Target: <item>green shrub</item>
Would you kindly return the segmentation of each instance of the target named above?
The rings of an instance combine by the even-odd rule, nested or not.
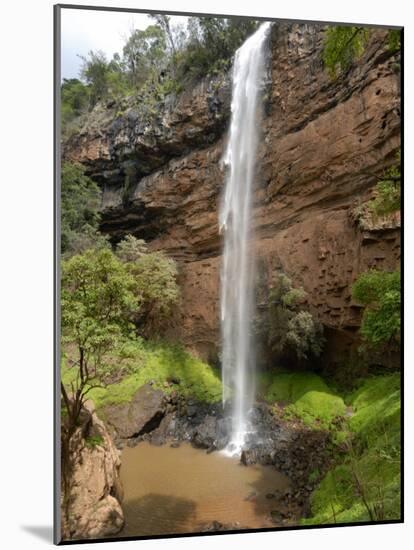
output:
[[[400,271],[390,272],[372,270],[365,273],[361,274],[355,282],[352,289],[353,298],[365,306],[361,327],[361,333],[366,343],[375,347],[390,343],[395,343],[399,344],[400,338],[401,312],[401,290]]]
[[[335,78],[339,70],[342,72],[346,71],[351,65],[355,58],[357,58],[363,53],[369,37],[369,29],[355,26],[331,26],[326,29],[325,34],[323,54],[323,61],[331,76]]]
[[[78,79],[63,79],[63,82],[61,86],[61,119],[63,130],[67,125],[67,124],[77,117],[86,112],[87,112],[89,104],[89,88]]]
[[[373,200],[369,202],[369,209],[377,216],[385,216],[401,209],[401,183],[400,160],[400,150],[397,154],[397,164],[386,170],[382,179],[377,183],[376,190],[376,196]]]
[[[279,273],[275,277],[271,288],[267,290],[267,308],[256,320],[256,329],[259,336],[265,341],[276,357],[281,357],[285,354],[293,353],[297,358],[301,360],[319,356],[322,350],[324,342],[322,327],[305,308],[306,292],[301,288],[293,288],[291,280],[284,273]]]

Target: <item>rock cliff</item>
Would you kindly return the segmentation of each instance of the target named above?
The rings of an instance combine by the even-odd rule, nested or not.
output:
[[[124,525],[124,515],[120,504],[123,492],[119,476],[121,463],[119,454],[104,424],[98,417],[90,404],[82,414],[82,424],[77,430],[71,439],[70,446],[70,460],[72,472],[67,491],[67,495],[62,494],[62,540],[72,540],[106,537],[118,533]]]
[[[357,208],[371,198],[375,184],[387,168],[393,164],[400,144],[400,99],[398,59],[387,47],[387,32],[379,29],[372,32],[367,48],[346,73],[333,80],[324,69],[322,61],[323,26],[277,22],[272,29],[262,137],[259,155],[254,214],[255,240],[261,276],[269,282],[274,269],[281,269],[307,291],[310,308],[325,326],[331,345],[346,348],[355,344],[361,316],[361,307],[352,301],[351,286],[358,274],[370,268],[395,269],[400,261],[398,215],[384,223],[365,223],[356,216]],[[182,293],[182,319],[176,335],[205,358],[212,359],[216,356],[219,337],[219,279],[221,244],[217,223],[221,192],[225,175],[220,163],[230,111],[230,82],[227,76],[205,81],[156,107],[149,115],[130,105],[121,113],[102,107],[83,129],[64,144],[64,157],[84,164],[103,189],[101,229],[117,241],[128,232],[146,239],[153,249],[163,249],[179,262]]]

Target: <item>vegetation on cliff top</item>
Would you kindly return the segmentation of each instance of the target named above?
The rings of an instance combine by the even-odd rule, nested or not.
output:
[[[150,15],[155,23],[142,30],[136,29],[132,30],[123,47],[122,53],[116,53],[110,61],[102,51],[91,51],[84,59],[79,79],[64,80],[62,84],[62,121],[64,132],[76,117],[88,112],[100,101],[115,103],[120,102],[125,97],[139,94],[141,98],[148,97],[148,101],[162,100],[167,94],[180,92],[190,81],[228,69],[235,51],[258,26],[258,21],[244,19],[213,17],[189,17],[186,24],[173,24],[168,15]]]

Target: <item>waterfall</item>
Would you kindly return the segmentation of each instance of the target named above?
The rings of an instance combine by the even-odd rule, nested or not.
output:
[[[251,333],[251,324],[254,312],[253,280],[254,274],[254,255],[252,233],[252,200],[255,171],[255,164],[261,117],[260,99],[265,70],[264,53],[264,46],[271,23],[264,23],[244,43],[236,52],[233,69],[232,85],[231,121],[227,147],[222,161],[227,169],[227,176],[219,219],[220,231],[224,236],[224,246],[221,275],[221,319],[222,353],[223,407],[230,398],[232,405],[232,426],[231,441],[228,448],[231,452],[240,453],[248,431],[248,413],[252,406],[255,389],[253,344]]]

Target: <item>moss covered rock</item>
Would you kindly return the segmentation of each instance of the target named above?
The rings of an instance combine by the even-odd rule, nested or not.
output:
[[[313,373],[302,372],[300,373],[283,373],[274,375],[265,393],[265,399],[269,402],[275,402],[287,405],[285,409],[285,415],[299,417],[306,425],[318,427],[328,428],[334,419],[344,415],[346,408],[343,399],[332,391],[321,377]]]

